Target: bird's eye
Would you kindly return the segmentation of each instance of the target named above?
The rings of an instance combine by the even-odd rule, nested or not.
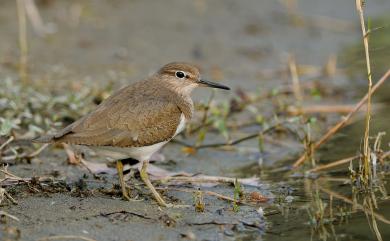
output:
[[[175,74],[177,78],[184,78],[186,76],[184,72],[180,71],[177,71]]]

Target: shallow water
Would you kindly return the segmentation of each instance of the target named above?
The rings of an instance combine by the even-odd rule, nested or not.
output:
[[[259,1],[255,0],[231,1],[135,1],[54,1],[39,6],[44,21],[55,26],[56,32],[43,37],[37,37],[29,24],[29,71],[32,82],[46,83],[42,90],[59,91],[81,85],[104,88],[108,83],[118,87],[148,75],[161,65],[171,61],[181,60],[195,62],[203,68],[204,75],[211,79],[219,79],[233,88],[265,91],[290,82],[289,76],[281,77],[270,73],[287,66],[287,53],[293,53],[300,65],[322,66],[332,54],[343,57],[349,50],[360,45],[360,29],[353,1],[325,1],[299,0],[293,13],[304,17],[304,23],[292,24],[282,1]],[[375,240],[364,213],[358,212],[347,216],[340,221],[315,230],[309,224],[308,208],[316,201],[315,185],[335,191],[346,196],[351,197],[351,186],[335,179],[349,178],[348,169],[344,166],[318,179],[305,178],[281,168],[290,165],[302,150],[301,144],[286,139],[287,147],[265,143],[264,152],[258,152],[257,140],[241,143],[237,151],[228,152],[206,148],[190,156],[185,155],[177,144],[170,144],[162,151],[166,158],[174,161],[160,166],[169,170],[237,177],[260,176],[262,184],[259,188],[246,187],[246,191],[259,191],[274,198],[267,204],[262,204],[266,216],[259,215],[254,208],[242,206],[239,212],[232,212],[231,204],[206,196],[206,213],[197,213],[191,209],[161,211],[150,201],[127,203],[112,197],[99,194],[83,196],[79,193],[73,194],[63,190],[53,194],[14,190],[19,204],[3,207],[7,212],[19,218],[20,222],[10,221],[5,227],[19,229],[23,240],[33,240],[52,235],[81,235],[100,240],[180,240],[194,236],[200,240]],[[15,7],[13,1],[1,1],[0,6],[0,79],[17,76],[17,22],[15,18]],[[62,151],[51,149],[44,152],[38,163],[12,165],[9,170],[22,177],[47,175],[56,170],[72,189],[86,172],[82,168],[65,164],[65,155]],[[353,123],[345,128],[317,152],[320,164],[358,154],[364,123],[364,114],[358,114]],[[318,79],[322,83],[340,87],[344,92],[333,103],[354,103],[365,93],[365,79],[353,69],[354,76],[342,71],[331,77]],[[372,133],[389,130],[389,86],[387,83],[378,94],[377,103],[382,102],[381,109],[374,111]],[[390,12],[390,1],[372,0],[367,3],[366,15],[375,18]],[[102,187],[109,189],[115,181],[115,176],[104,175],[103,181],[96,181],[89,175],[87,190]],[[193,203],[193,196],[171,191],[168,196],[186,203]],[[378,213],[390,218],[388,200],[380,200]],[[350,207],[334,197],[333,204],[340,213],[350,211]],[[234,195],[231,186],[224,185],[209,189],[228,195]],[[206,102],[210,92],[198,90],[194,95],[196,100]],[[390,239],[389,227],[378,222],[383,239]],[[221,101],[231,98],[233,94],[217,92],[217,99]],[[338,67],[348,69],[353,61],[343,58]],[[320,190],[317,197],[329,204],[329,196]],[[166,216],[177,220],[173,227],[166,224]],[[206,141],[212,143],[221,138],[210,134]],[[310,82],[314,77],[303,75],[302,82]],[[389,134],[382,140],[388,151]],[[376,53],[373,66],[381,55]],[[374,76],[382,75],[380,67]],[[3,228],[0,235],[9,235]],[[258,165],[261,158],[263,165]]]

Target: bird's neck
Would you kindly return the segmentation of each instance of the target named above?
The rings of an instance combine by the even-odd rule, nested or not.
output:
[[[175,102],[181,111],[184,115],[186,119],[186,120],[190,120],[192,117],[194,111],[194,107],[193,102],[189,94],[187,95],[180,95],[180,94],[176,97],[175,98]]]
[[[159,81],[154,79],[151,81],[155,81],[153,86],[161,91],[163,89],[167,90],[166,91],[167,96],[171,101],[175,103],[184,115],[186,119],[186,120],[190,120],[192,117],[194,110],[194,106],[193,102],[191,98],[191,93],[195,86],[186,86],[182,87],[168,82],[168,81],[163,84],[165,85],[161,85],[161,81]]]

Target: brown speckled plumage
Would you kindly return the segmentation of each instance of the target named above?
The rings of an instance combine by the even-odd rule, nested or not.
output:
[[[166,207],[171,206],[167,204],[151,183],[148,177],[147,170],[148,163],[152,155],[176,135],[184,129],[185,122],[191,119],[194,107],[190,94],[195,87],[202,86],[225,89],[229,89],[229,87],[201,79],[198,69],[190,64],[182,63],[171,63],[164,66],[152,76],[146,79],[130,85],[117,91],[99,105],[95,110],[53,135],[48,135],[35,139],[36,142],[59,142],[71,144],[88,146],[98,154],[116,160],[119,182],[124,200],[130,200],[123,173],[123,159],[132,158],[141,162],[140,177],[152,193],[159,205]]]
[[[173,136],[180,121],[181,111],[179,106],[175,104],[174,100],[175,94],[166,89],[160,89],[160,95],[155,95],[156,88],[148,86],[148,82],[140,82],[122,89],[98,106],[97,109],[64,129],[54,136],[53,140],[73,144],[101,146],[136,147],[150,145],[160,142],[169,140]],[[137,100],[142,98],[142,102]]]
[[[201,85],[199,72],[197,68],[189,64],[183,63],[171,63],[164,66],[155,74],[146,79],[127,86],[114,93],[104,101],[93,111],[55,134],[41,137],[36,139],[37,142],[62,142],[70,144],[93,146],[138,147],[146,146],[170,140],[174,136],[181,119],[181,115],[184,114],[186,120],[191,119],[193,111],[193,103],[190,97],[191,91],[196,87]],[[174,74],[179,70],[186,73],[186,78],[178,79]]]

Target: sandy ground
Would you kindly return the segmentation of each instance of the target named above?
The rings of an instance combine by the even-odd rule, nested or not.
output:
[[[81,4],[77,1],[54,1],[40,8],[44,21],[53,25],[56,32],[43,38],[36,36],[29,25],[30,71],[32,81],[47,81],[49,88],[60,89],[69,85],[93,85],[104,86],[112,82],[115,88],[146,76],[167,62],[179,60],[197,63],[202,67],[205,76],[211,79],[220,79],[232,88],[255,89],[268,89],[287,82],[289,77],[276,79],[266,74],[286,65],[287,53],[294,53],[299,63],[303,65],[323,65],[331,54],[337,53],[360,35],[354,5],[349,1],[320,1],[304,0],[298,1],[297,12],[306,18],[306,23],[313,26],[290,26],[286,8],[278,1],[245,0],[241,1],[184,1],[180,0],[158,1],[116,1],[89,1]],[[115,175],[101,174],[97,180],[85,168],[67,164],[65,152],[50,147],[31,163],[22,163],[8,167],[11,172],[21,177],[52,176],[61,181],[49,182],[32,187],[14,187],[9,190],[19,205],[4,205],[1,209],[17,217],[20,221],[2,220],[0,227],[0,240],[38,240],[57,235],[75,235],[97,240],[269,240],[276,238],[283,240],[297,240],[303,236],[310,237],[310,228],[302,229],[299,234],[291,231],[290,221],[286,223],[285,214],[272,224],[273,215],[281,213],[280,209],[269,206],[274,200],[251,207],[242,205],[238,212],[233,212],[231,203],[209,196],[205,197],[206,209],[204,213],[195,212],[193,194],[170,191],[163,194],[172,202],[191,205],[187,208],[161,209],[150,198],[146,190],[135,191],[143,201],[121,201]],[[259,153],[251,151],[240,153],[204,149],[192,157],[180,152],[180,145],[170,144],[162,151],[168,161],[158,165],[168,170],[236,177],[251,176],[247,173],[255,173],[263,177],[258,187],[245,187],[245,192],[258,191],[269,197],[290,196],[290,184],[270,181],[279,178],[269,174],[262,174],[258,167]],[[13,1],[0,1],[0,77],[15,76],[18,71],[10,64],[18,61],[16,9]],[[265,163],[269,167],[281,160],[289,159],[301,150],[296,143],[291,143],[290,149],[266,145]],[[390,7],[390,1],[378,0],[369,2],[367,15],[383,15]],[[233,188],[227,184],[202,189],[233,196]],[[337,85],[347,85],[349,80],[345,75],[337,78],[325,80]],[[195,98],[202,101],[209,92],[196,91]],[[249,149],[256,149],[257,141],[242,144]],[[231,97],[217,92],[219,100]],[[292,195],[298,199],[301,194],[298,190]],[[303,224],[302,217],[293,216]],[[264,208],[265,213],[258,212],[259,207]],[[365,240],[367,233],[358,238]],[[134,183],[140,184],[139,179],[135,178]],[[289,238],[289,232],[295,234]],[[79,237],[72,240],[83,240]]]

